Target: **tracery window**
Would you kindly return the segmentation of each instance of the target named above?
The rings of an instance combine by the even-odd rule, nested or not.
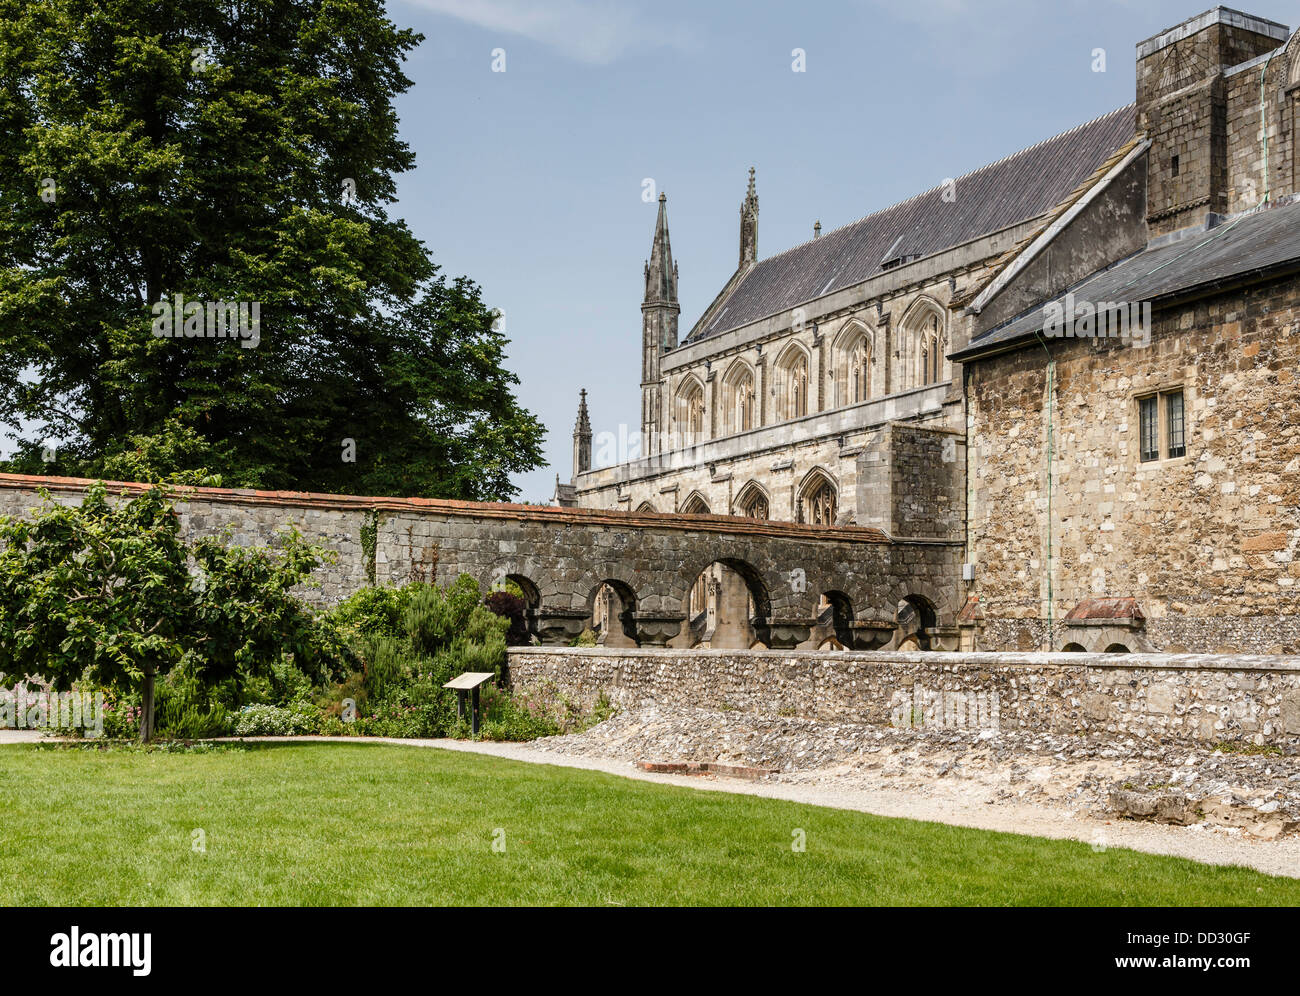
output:
[[[798,522],[827,526],[834,525],[837,512],[837,491],[831,482],[819,475],[808,484],[799,500],[797,510],[797,518]]]
[[[835,407],[841,407],[870,399],[870,369],[872,357],[871,341],[866,330],[859,326],[848,330],[841,336],[841,342],[835,350],[832,358]]]
[[[776,390],[777,410],[782,419],[798,418],[808,414],[808,390],[809,364],[807,355],[801,348],[792,348],[787,351],[778,365]]]
[[[699,382],[692,378],[685,383],[678,393],[675,417],[681,446],[690,446],[702,441],[704,436],[704,421],[705,409],[703,389]]]
[[[742,361],[737,361],[730,369],[723,381],[721,421],[724,435],[747,431],[755,427],[755,389],[753,371]]]
[[[768,520],[770,516],[770,511],[768,497],[757,485],[751,485],[741,493],[737,506],[742,516],[755,519]]]

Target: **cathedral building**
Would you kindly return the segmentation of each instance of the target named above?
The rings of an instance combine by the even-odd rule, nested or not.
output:
[[[1300,651],[1300,160],[1300,41],[1283,25],[1218,6],[1138,44],[1135,102],[914,197],[764,259],[758,253],[759,198],[753,169],[740,209],[737,269],[685,335],[679,334],[678,274],[670,246],[666,197],[661,195],[642,301],[641,457],[628,463],[594,468],[585,400],[575,436],[574,477],[557,492],[562,503],[639,512],[736,516],[879,529],[891,538],[961,543],[963,610],[925,620],[912,645],[993,649]],[[724,583],[717,571],[702,584],[700,612]],[[707,643],[707,625],[683,640]],[[823,631],[813,645],[836,645]]]

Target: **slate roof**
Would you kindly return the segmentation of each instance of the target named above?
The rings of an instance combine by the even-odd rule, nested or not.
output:
[[[1134,136],[1135,106],[1129,105],[956,179],[954,201],[944,201],[942,185],[762,261],[745,273],[726,297],[714,304],[683,343],[700,341],[855,284],[882,272],[887,258],[923,258],[1044,214],[1073,192]]]
[[[1170,299],[1224,282],[1238,283],[1288,270],[1300,270],[1300,200],[1240,216],[1206,231],[1147,248],[1089,276],[1068,290],[1078,302],[1162,303],[1161,298]],[[954,360],[963,361],[983,354],[1005,350],[1025,341],[1033,341],[1046,325],[1046,306],[1065,302],[1063,293],[976,337],[966,347],[949,355]]]

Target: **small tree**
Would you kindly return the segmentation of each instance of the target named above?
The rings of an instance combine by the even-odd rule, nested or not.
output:
[[[61,691],[82,678],[124,692],[139,687],[142,697],[140,737],[147,742],[153,735],[154,682],[186,657],[211,678],[229,677],[242,667],[250,673],[264,672],[286,652],[300,653],[302,661],[315,664],[314,618],[290,590],[318,564],[324,552],[305,545],[295,531],[284,538],[280,556],[267,549],[228,548],[208,537],[189,547],[180,535],[179,524],[165,491],[156,487],[133,499],[110,502],[102,482],[93,485],[80,505],[60,505],[43,492],[44,504],[28,519],[0,516],[0,657],[27,674],[40,674]]]

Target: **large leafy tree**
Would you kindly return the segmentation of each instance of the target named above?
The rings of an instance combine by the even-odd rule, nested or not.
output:
[[[538,465],[543,428],[512,396],[516,378],[502,367],[506,342],[472,281],[444,277],[403,221],[388,217],[396,175],[413,167],[413,154],[398,137],[393,99],[410,87],[401,63],[421,37],[391,24],[380,0],[0,0],[0,355],[0,422],[26,427],[14,469],[49,469],[95,476],[125,467],[152,478],[203,469],[234,485],[486,499],[512,496],[508,474]],[[161,338],[153,335],[154,304],[184,301],[258,303],[261,321],[255,349],[233,338]],[[42,463],[36,439],[63,439],[55,467]]]

